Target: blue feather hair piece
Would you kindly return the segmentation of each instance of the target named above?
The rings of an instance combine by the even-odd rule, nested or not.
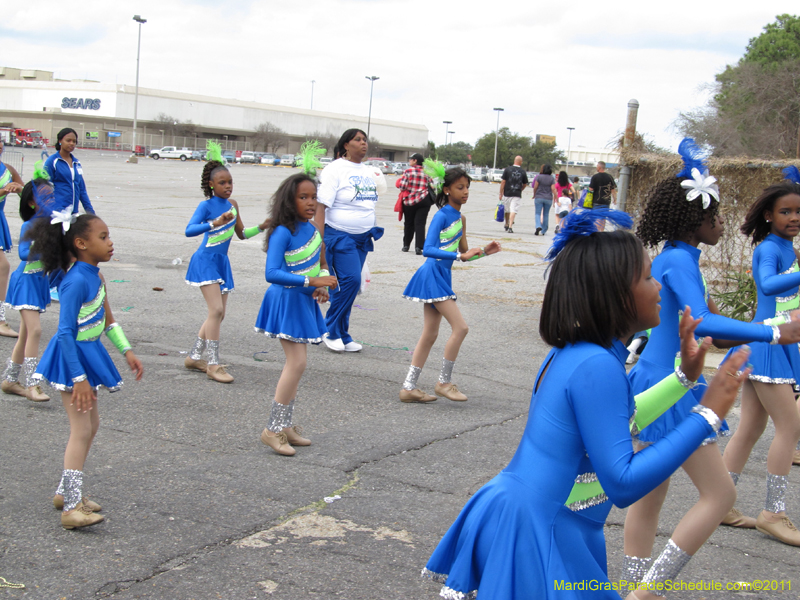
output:
[[[705,154],[702,149],[698,146],[692,138],[686,136],[679,145],[678,151],[684,162],[684,167],[675,177],[692,177],[692,169],[696,168],[701,174],[707,172],[707,167],[705,163]]]
[[[597,232],[597,223],[606,219],[619,228],[630,229],[633,224],[633,219],[628,213],[616,210],[576,210],[569,213],[561,222],[560,232],[556,235],[550,248],[544,259],[551,263],[570,241],[581,236],[588,236]]]
[[[800,184],[800,171],[797,166],[792,165],[781,170],[784,178],[793,182],[796,184]]]

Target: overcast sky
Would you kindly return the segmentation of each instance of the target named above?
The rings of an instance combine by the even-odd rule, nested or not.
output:
[[[54,71],[57,77],[134,85],[137,33],[136,13],[149,20],[142,28],[140,86],[309,109],[314,79],[314,109],[361,115],[368,113],[371,74],[381,77],[374,85],[372,117],[425,124],[435,144],[444,143],[445,120],[452,121],[453,140],[471,142],[495,128],[497,115],[492,108],[503,107],[499,124],[524,135],[555,134],[559,148],[567,148],[567,127],[573,127],[572,147],[603,148],[624,126],[628,99],[640,101],[638,128],[663,146],[676,147],[678,136],[671,126],[679,112],[703,104],[715,74],[741,57],[748,41],[780,13],[800,14],[797,1],[764,0],[742,4],[712,0],[658,2],[624,1],[599,2],[358,0],[217,0],[66,1],[40,0],[6,5],[0,25],[0,66]]]

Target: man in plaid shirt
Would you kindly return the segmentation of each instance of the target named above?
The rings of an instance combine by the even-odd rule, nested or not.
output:
[[[425,231],[428,215],[431,205],[428,195],[429,190],[428,186],[432,183],[431,179],[423,172],[422,165],[424,159],[421,154],[415,153],[409,159],[410,166],[396,182],[396,187],[401,188],[400,196],[403,206],[404,223],[403,252],[408,252],[412,241],[416,236],[415,249],[417,255],[421,255],[425,238]]]

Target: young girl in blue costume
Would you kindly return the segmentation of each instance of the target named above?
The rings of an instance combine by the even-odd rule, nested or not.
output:
[[[637,234],[646,246],[655,247],[664,242],[663,250],[653,261],[652,274],[662,285],[661,324],[652,331],[647,346],[629,376],[634,395],[649,388],[674,369],[679,346],[679,322],[681,311],[688,306],[693,316],[703,319],[696,329],[699,335],[712,337],[717,347],[729,347],[735,343],[730,340],[796,344],[799,331],[796,324],[782,324],[779,328],[764,324],[745,323],[721,316],[709,294],[699,267],[700,244],[716,245],[724,230],[724,221],[719,212],[719,190],[705,168],[699,150],[688,137],[678,148],[685,164],[681,172],[658,183],[650,194]],[[630,581],[652,583],[666,572],[673,579],[708,538],[721,522],[737,527],[752,527],[754,523],[732,509],[736,495],[734,484],[725,467],[714,436],[709,436],[688,458],[683,467],[699,491],[699,499],[686,513],[674,531],[666,547],[654,562],[651,557],[658,524],[658,516],[669,487],[669,479],[628,509],[625,525],[625,555],[621,578]],[[702,396],[702,387],[690,391],[662,416],[639,432],[636,447],[640,449],[665,437],[682,423]],[[638,598],[646,598],[651,591],[637,590]]]
[[[752,372],[743,387],[740,422],[736,432],[726,446],[723,458],[732,477],[738,480],[755,444],[763,433],[770,417],[776,430],[767,456],[766,498],[764,509],[756,518],[756,528],[790,545],[800,546],[800,534],[785,512],[785,500],[793,456],[800,434],[800,421],[792,384],[800,382],[800,352],[797,345],[775,346],[764,343],[754,343],[751,354]],[[800,308],[799,290],[800,272],[793,241],[800,231],[800,174],[796,167],[783,171],[794,179],[766,188],[748,211],[740,231],[756,245],[752,260],[752,272],[757,291],[757,309],[754,320],[767,322],[776,318],[791,320],[791,312]]]
[[[53,214],[51,218],[35,218],[28,236],[40,258],[46,274],[60,269],[66,272],[60,287],[60,311],[58,331],[46,347],[33,380],[46,380],[52,388],[59,390],[70,422],[70,435],[64,455],[64,472],[52,503],[62,509],[61,524],[66,530],[92,525],[104,520],[101,515],[96,514],[100,506],[83,498],[82,489],[84,463],[99,426],[99,417],[96,390],[103,387],[115,392],[122,384],[121,377],[100,339],[104,331],[124,357],[137,380],[141,379],[143,368],[111,312],[104,283],[98,267],[99,263],[109,261],[113,254],[113,245],[106,224],[94,215]],[[41,195],[37,195],[37,204],[47,215],[47,207],[53,204],[41,202]]]
[[[267,227],[267,222],[245,229],[237,202],[231,199],[233,187],[232,175],[225,165],[219,144],[208,142],[208,161],[204,167],[201,179],[201,189],[207,199],[199,204],[186,228],[185,235],[189,237],[203,235],[202,243],[191,259],[185,278],[187,284],[200,288],[208,308],[208,314],[184,363],[186,368],[207,373],[207,377],[220,383],[231,383],[234,378],[219,363],[220,326],[225,316],[228,294],[235,289],[228,254],[231,239],[235,233],[239,239],[249,239]],[[203,360],[204,350],[208,360]]]
[[[280,455],[291,456],[295,454],[294,446],[309,446],[311,441],[302,437],[300,428],[293,426],[293,410],[299,382],[306,368],[307,344],[320,344],[327,329],[318,304],[328,301],[328,288],[337,286],[336,278],[329,274],[321,234],[312,222],[317,210],[317,183],[308,173],[315,170],[313,153],[305,150],[303,162],[304,173],[293,175],[283,182],[273,197],[271,211],[271,228],[263,248],[267,252],[266,279],[271,285],[266,292],[256,321],[255,330],[270,337],[279,339],[286,357],[286,361],[276,388],[268,423],[261,435],[261,441]]]
[[[612,504],[624,507],[650,491],[679,467],[703,439],[718,429],[748,371],[737,376],[747,357],[746,349],[735,354],[710,384],[702,403],[665,439],[634,455],[629,424],[635,408],[624,365],[627,352],[623,341],[636,332],[659,324],[659,283],[650,275],[650,261],[639,240],[626,231],[596,232],[597,221],[605,219],[629,228],[631,221],[628,214],[606,211],[573,211],[564,220],[547,259],[553,260],[540,317],[540,336],[553,347],[538,371],[523,439],[508,467],[473,495],[434,552],[423,574],[445,584],[440,595],[445,598],[478,598],[482,600],[569,599],[586,598],[588,592],[570,589],[569,583],[596,580],[598,588],[590,597],[618,600],[619,594],[608,580],[603,526]],[[576,480],[602,484],[604,494],[575,508],[564,505]],[[698,373],[704,353],[691,338],[696,321],[687,319],[684,361]]]
[[[445,346],[441,371],[435,387],[436,394],[454,401],[466,401],[467,397],[451,382],[452,372],[460,347],[468,332],[468,327],[456,303],[456,295],[452,289],[451,270],[453,262],[472,260],[501,251],[500,243],[493,241],[483,248],[479,247],[468,249],[466,234],[466,219],[460,213],[461,208],[468,200],[471,179],[463,169],[455,168],[445,172],[444,166],[440,163],[427,159],[425,163],[425,172],[433,180],[436,193],[436,204],[440,209],[431,221],[423,248],[423,254],[427,259],[415,273],[402,294],[404,298],[423,303],[424,309],[423,331],[413,353],[411,365],[399,395],[401,402],[428,402],[436,400],[435,396],[428,395],[418,388],[418,379],[433,345],[437,338],[442,316],[451,325],[451,334]]]
[[[49,283],[42,264],[36,252],[31,250],[31,242],[25,238],[33,223],[33,218],[37,211],[37,207],[34,196],[34,189],[39,188],[45,193],[50,190],[45,172],[41,170],[41,161],[35,167],[33,180],[25,185],[21,194],[19,213],[23,221],[20,234],[19,257],[21,262],[10,278],[6,301],[12,309],[20,311],[21,321],[19,336],[9,359],[0,388],[6,393],[19,395],[37,403],[51,400],[32,379],[39,361],[39,344],[41,336],[40,313],[44,313],[50,303]]]
[[[11,337],[17,337],[18,333],[13,330],[8,324],[5,317],[5,306],[4,302],[7,285],[9,280],[10,266],[5,254],[10,252],[13,246],[11,234],[4,214],[5,202],[9,193],[21,193],[23,186],[22,179],[13,167],[2,162],[2,155],[4,148],[4,142],[0,138],[0,336]]]

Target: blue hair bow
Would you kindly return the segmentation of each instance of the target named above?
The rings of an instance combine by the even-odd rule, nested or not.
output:
[[[546,261],[553,261],[565,246],[573,239],[579,236],[589,236],[597,231],[597,222],[604,220],[608,220],[618,227],[630,229],[633,223],[633,218],[627,213],[622,211],[601,209],[603,210],[576,210],[569,213],[561,222],[560,232],[556,235],[550,248],[545,258]]]

